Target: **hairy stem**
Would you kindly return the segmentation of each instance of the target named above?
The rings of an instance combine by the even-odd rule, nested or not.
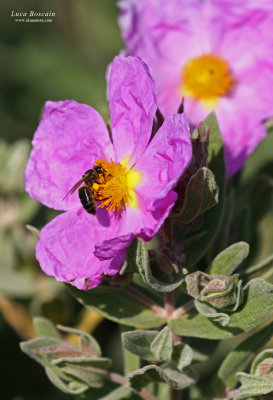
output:
[[[20,304],[14,301],[3,296],[0,296],[0,312],[2,313],[3,317],[6,321],[17,333],[22,339],[27,340],[31,339],[35,337],[35,331],[33,325],[31,316],[28,312],[27,309]]]
[[[165,306],[165,312],[167,317],[171,317],[173,315],[174,309],[174,299],[173,294],[172,292],[168,292],[164,294]]]
[[[164,316],[165,313],[163,308],[161,307],[156,303],[148,297],[136,289],[131,286],[127,286],[126,289],[127,291],[139,300],[150,307],[152,311],[159,315]]]
[[[175,309],[174,306],[174,297],[173,292],[169,292],[164,294],[165,306],[165,310],[166,316],[167,318],[171,318],[173,314]],[[170,400],[179,400],[180,396],[180,391],[174,390],[175,389],[170,389]],[[181,340],[178,335],[174,334],[173,335],[173,342],[175,343]]]
[[[180,391],[179,391],[172,389],[171,388],[170,395],[171,395],[170,400],[179,400],[180,398]]]
[[[194,307],[194,300],[190,300],[189,302],[185,303],[185,304],[174,311],[173,316],[175,318],[179,318],[179,317],[184,315],[188,313],[188,311]]]
[[[114,373],[108,373],[107,375],[109,380],[110,380],[113,382],[123,385],[128,385],[129,387],[129,382],[127,378],[121,375]],[[156,400],[156,398],[146,389],[144,388],[137,394],[141,397],[146,400]]]
[[[240,394],[240,389],[236,389],[232,390],[229,391],[225,389],[223,400],[227,400],[232,399],[238,395]]]

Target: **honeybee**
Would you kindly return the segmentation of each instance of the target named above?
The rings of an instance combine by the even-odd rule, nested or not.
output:
[[[97,207],[96,206],[96,200],[94,196],[93,187],[94,182],[100,184],[100,180],[101,174],[104,178],[105,172],[101,165],[96,165],[93,169],[89,169],[83,174],[81,179],[74,185],[66,195],[63,200],[70,194],[72,194],[79,188],[78,192],[79,198],[84,209],[89,213],[95,215]],[[81,187],[82,183],[86,184]]]

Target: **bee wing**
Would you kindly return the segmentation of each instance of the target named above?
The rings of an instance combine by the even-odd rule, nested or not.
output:
[[[65,199],[69,194],[73,194],[80,186],[83,183],[84,179],[83,177],[82,179],[77,182],[69,191],[65,196],[63,199],[64,201]]]

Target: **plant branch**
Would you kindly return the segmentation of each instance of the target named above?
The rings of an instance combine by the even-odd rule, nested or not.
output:
[[[129,387],[129,382],[127,378],[121,375],[114,373],[108,373],[107,375],[110,380],[116,383],[123,385],[128,385]],[[146,400],[156,400],[156,398],[146,389],[144,388],[137,394],[141,397]]]
[[[171,397],[170,400],[179,400],[180,398],[180,391],[179,391],[172,389],[171,389],[170,393]]]
[[[28,312],[26,308],[14,301],[3,296],[0,296],[0,312],[2,312],[3,317],[6,321],[17,333],[22,339],[27,340],[31,339],[35,337],[35,331],[33,325],[31,316]]]
[[[92,334],[96,327],[101,323],[104,318],[100,315],[94,311],[86,309],[84,309],[81,315],[81,318],[79,323],[77,324],[76,329],[77,329],[84,332]],[[78,342],[78,336],[73,334],[70,334],[65,340],[72,344],[77,344]]]
[[[171,318],[173,316],[175,308],[174,307],[174,296],[173,292],[168,292],[164,294],[165,306],[165,310],[166,316],[167,318]],[[170,389],[170,400],[179,400],[180,396],[180,391],[175,390],[171,388]],[[180,341],[179,335],[173,334],[173,342],[175,343]]]
[[[174,301],[173,292],[168,292],[164,294],[165,306],[165,311],[166,315],[168,318],[172,317],[174,310]]]
[[[163,308],[161,307],[156,303],[148,297],[136,289],[131,286],[127,286],[126,289],[127,291],[139,300],[143,302],[144,304],[149,306],[153,312],[162,316],[165,316],[165,312]]]
[[[225,389],[223,400],[227,400],[232,399],[238,395],[240,394],[240,389],[237,389],[229,391]]]
[[[185,303],[185,304],[174,311],[172,316],[174,317],[172,318],[178,318],[182,316],[187,314],[189,310],[193,308],[194,306],[194,300],[190,300],[189,302]]]
[[[273,253],[271,254],[259,263],[253,266],[251,266],[246,269],[240,273],[240,277],[244,277],[245,276],[253,273],[261,269],[269,264],[273,261]]]

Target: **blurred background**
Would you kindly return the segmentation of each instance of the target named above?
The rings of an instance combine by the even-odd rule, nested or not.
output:
[[[88,104],[99,110],[106,120],[108,119],[108,106],[106,100],[106,90],[105,73],[107,66],[122,47],[117,21],[118,11],[113,0],[102,1],[98,0],[38,0],[14,0],[1,3],[0,26],[0,168],[0,400],[70,399],[71,396],[63,394],[51,384],[40,366],[21,352],[18,345],[20,341],[33,337],[32,315],[44,315],[54,322],[71,326],[79,325],[89,331],[99,321],[86,319],[82,314],[82,308],[67,292],[63,285],[56,283],[54,279],[46,277],[40,270],[34,254],[36,239],[34,230],[27,230],[26,223],[39,229],[56,215],[54,211],[47,209],[24,193],[24,169],[31,147],[31,140],[40,118],[45,101],[71,99]],[[115,351],[119,354],[119,348],[116,344],[119,339],[118,327],[104,320],[96,330],[95,335],[103,345],[104,353],[112,356]],[[18,22],[10,15],[13,12],[55,12],[52,23],[30,23]],[[120,368],[120,354],[116,359],[115,367],[118,372]],[[114,334],[105,336],[103,332],[110,331]]]
[[[63,286],[42,273],[35,259],[34,252],[37,236],[36,228],[39,229],[55,216],[55,212],[44,207],[24,193],[24,169],[31,147],[31,140],[40,118],[45,101],[71,99],[91,105],[99,111],[107,121],[109,117],[106,96],[105,71],[109,63],[123,46],[117,23],[118,12],[114,0],[38,0],[13,0],[1,3],[0,24],[0,136],[0,335],[0,400],[22,400],[71,399],[71,396],[63,394],[50,383],[41,367],[20,351],[18,343],[33,337],[32,316],[43,315],[55,323],[71,326],[76,326],[93,333],[102,345],[104,355],[114,359],[114,371],[121,372],[121,356],[118,329],[116,325],[84,312],[79,304],[71,297]],[[237,191],[229,189],[223,227],[215,247],[219,250],[239,239],[248,241],[251,245],[251,254],[247,265],[254,264],[269,256],[272,251],[273,233],[272,197],[273,141],[273,135],[269,134],[267,138],[248,161],[244,170],[232,179]],[[11,12],[28,12],[32,10],[38,12],[55,12],[52,23],[32,23],[16,22]],[[217,354],[214,361],[200,369],[203,379],[216,367],[222,354],[236,344],[230,341]],[[268,263],[258,274],[272,281],[272,269]]]

